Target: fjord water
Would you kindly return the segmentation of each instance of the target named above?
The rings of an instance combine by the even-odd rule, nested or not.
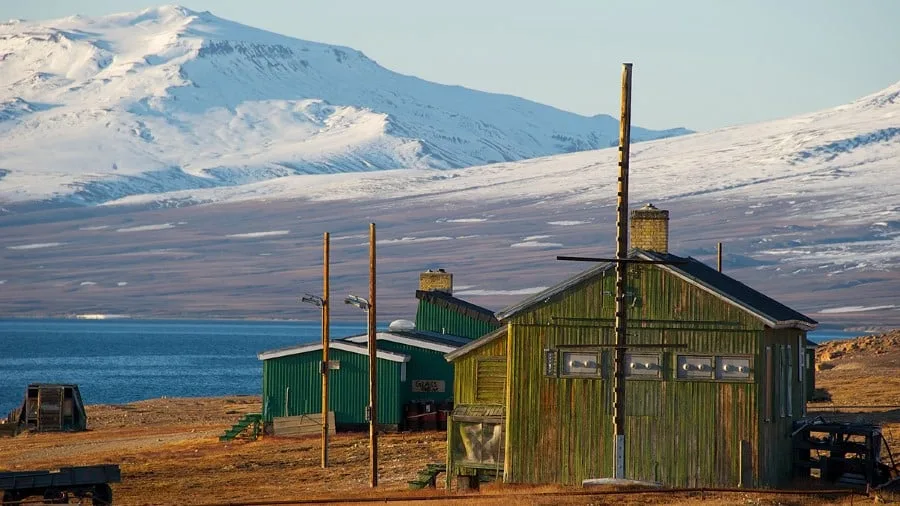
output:
[[[122,403],[165,396],[176,397],[211,396],[261,393],[262,365],[257,356],[258,352],[317,341],[321,334],[319,322],[205,321],[91,320],[0,320],[0,418],[21,403],[26,385],[33,382],[78,383],[85,404]],[[331,323],[331,337],[338,338],[365,332],[365,323]],[[824,330],[808,335],[814,342],[852,337],[862,333]]]
[[[262,365],[256,354],[262,351],[313,342],[320,340],[321,328],[319,322],[80,320],[0,320],[0,418],[20,404],[27,384],[37,382],[78,383],[85,404],[122,403],[165,396],[172,397],[212,396],[261,393]],[[365,332],[365,323],[331,324],[331,337],[338,338]]]

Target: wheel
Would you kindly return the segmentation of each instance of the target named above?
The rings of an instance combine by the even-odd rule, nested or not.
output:
[[[111,487],[107,484],[95,485],[92,495],[92,504],[95,506],[107,506],[112,504],[112,492]]]
[[[12,491],[2,491],[2,501],[0,501],[0,504],[5,505],[17,504],[21,498],[16,494]]]

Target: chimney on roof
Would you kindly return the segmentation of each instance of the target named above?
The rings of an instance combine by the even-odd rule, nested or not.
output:
[[[453,274],[447,272],[443,269],[434,270],[430,269],[420,274],[420,280],[419,289],[423,291],[440,291],[452,295],[453,291]]]
[[[630,237],[631,247],[661,253],[668,253],[669,225],[669,211],[659,209],[649,203],[642,207],[631,211],[631,230]]]

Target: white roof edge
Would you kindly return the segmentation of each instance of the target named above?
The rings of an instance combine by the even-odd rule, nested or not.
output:
[[[438,343],[434,343],[398,335],[388,332],[378,332],[376,335],[376,340],[383,340],[430,350],[437,351],[443,353],[447,353],[455,351],[458,347]],[[344,339],[353,343],[366,342],[368,338],[366,334],[361,336],[354,336]]]
[[[266,360],[299,354],[322,349],[322,343],[314,343],[306,345],[262,352],[258,354],[258,360]],[[328,346],[332,348],[368,356],[368,348],[340,341],[331,341]],[[379,350],[376,353],[376,358],[397,362],[406,362],[410,361],[410,357],[406,355],[387,351]]]
[[[797,328],[808,331],[817,328],[818,324],[811,324],[808,322],[797,320],[787,320],[783,321],[779,321],[771,327],[776,329],[791,328]]]

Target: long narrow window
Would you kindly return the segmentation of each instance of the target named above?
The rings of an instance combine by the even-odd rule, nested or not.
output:
[[[785,405],[785,401],[786,397],[785,390],[784,365],[785,365],[784,354],[784,345],[776,345],[776,355],[777,363],[775,368],[776,374],[776,383],[778,387],[778,401],[780,418],[784,418],[786,414]]]
[[[785,354],[786,364],[786,368],[785,385],[786,393],[787,417],[793,418],[793,360],[792,349],[791,345],[787,345]]]
[[[773,417],[772,408],[774,400],[773,383],[774,368],[773,351],[772,346],[767,346],[765,350],[766,369],[765,384],[765,422],[771,422]]]

